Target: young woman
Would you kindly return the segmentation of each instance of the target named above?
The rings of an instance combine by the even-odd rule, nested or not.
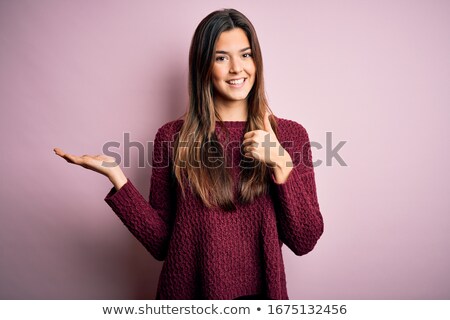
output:
[[[264,89],[262,55],[254,27],[243,14],[233,9],[214,11],[202,20],[195,31],[189,53],[189,108],[181,118],[165,124],[157,131],[154,143],[149,201],[146,201],[112,158],[104,155],[79,157],[55,148],[56,153],[71,163],[77,164],[107,176],[114,186],[104,199],[131,232],[157,260],[164,261],[158,285],[157,299],[288,299],[286,280],[281,248],[284,242],[296,255],[304,255],[312,250],[323,232],[323,221],[317,198],[309,137],[303,126],[294,121],[274,117],[269,108]]]

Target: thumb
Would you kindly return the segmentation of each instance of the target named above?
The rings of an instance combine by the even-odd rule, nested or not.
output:
[[[264,117],[264,130],[268,132],[272,133],[274,132],[270,123],[269,118],[270,113],[267,110]]]

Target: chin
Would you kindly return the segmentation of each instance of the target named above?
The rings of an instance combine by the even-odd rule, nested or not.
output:
[[[243,92],[236,93],[238,92],[230,92],[226,90],[224,90],[221,92],[216,91],[216,92],[223,100],[232,101],[239,101],[247,99],[248,96],[251,90]]]
[[[226,97],[230,100],[238,101],[239,100],[243,100],[247,98],[249,93],[250,92],[244,92],[246,93],[242,93],[238,95],[234,94],[235,95],[229,95]]]
[[[228,97],[227,100],[232,101],[239,101],[246,100],[248,95],[244,97]]]

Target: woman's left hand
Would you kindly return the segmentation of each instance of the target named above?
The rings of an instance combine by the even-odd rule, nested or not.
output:
[[[264,118],[264,130],[256,130],[245,133],[243,143],[245,155],[247,157],[256,159],[266,163],[268,166],[273,167],[279,161],[281,156],[287,153],[281,146],[271,126],[269,119],[269,114],[267,111]]]
[[[264,130],[256,130],[245,133],[243,143],[245,155],[247,157],[256,159],[266,163],[269,167],[274,168],[274,178],[277,183],[284,183],[284,182],[292,169],[292,160],[288,152],[282,147],[275,134],[271,126],[269,119],[269,114],[267,111],[264,118]]]

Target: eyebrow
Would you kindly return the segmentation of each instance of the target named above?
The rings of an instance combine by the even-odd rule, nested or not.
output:
[[[228,54],[228,52],[226,51],[218,50],[220,51],[216,51],[216,53],[223,54]],[[242,52],[245,51],[249,49],[251,49],[251,47],[247,47],[242,49],[238,52]]]

